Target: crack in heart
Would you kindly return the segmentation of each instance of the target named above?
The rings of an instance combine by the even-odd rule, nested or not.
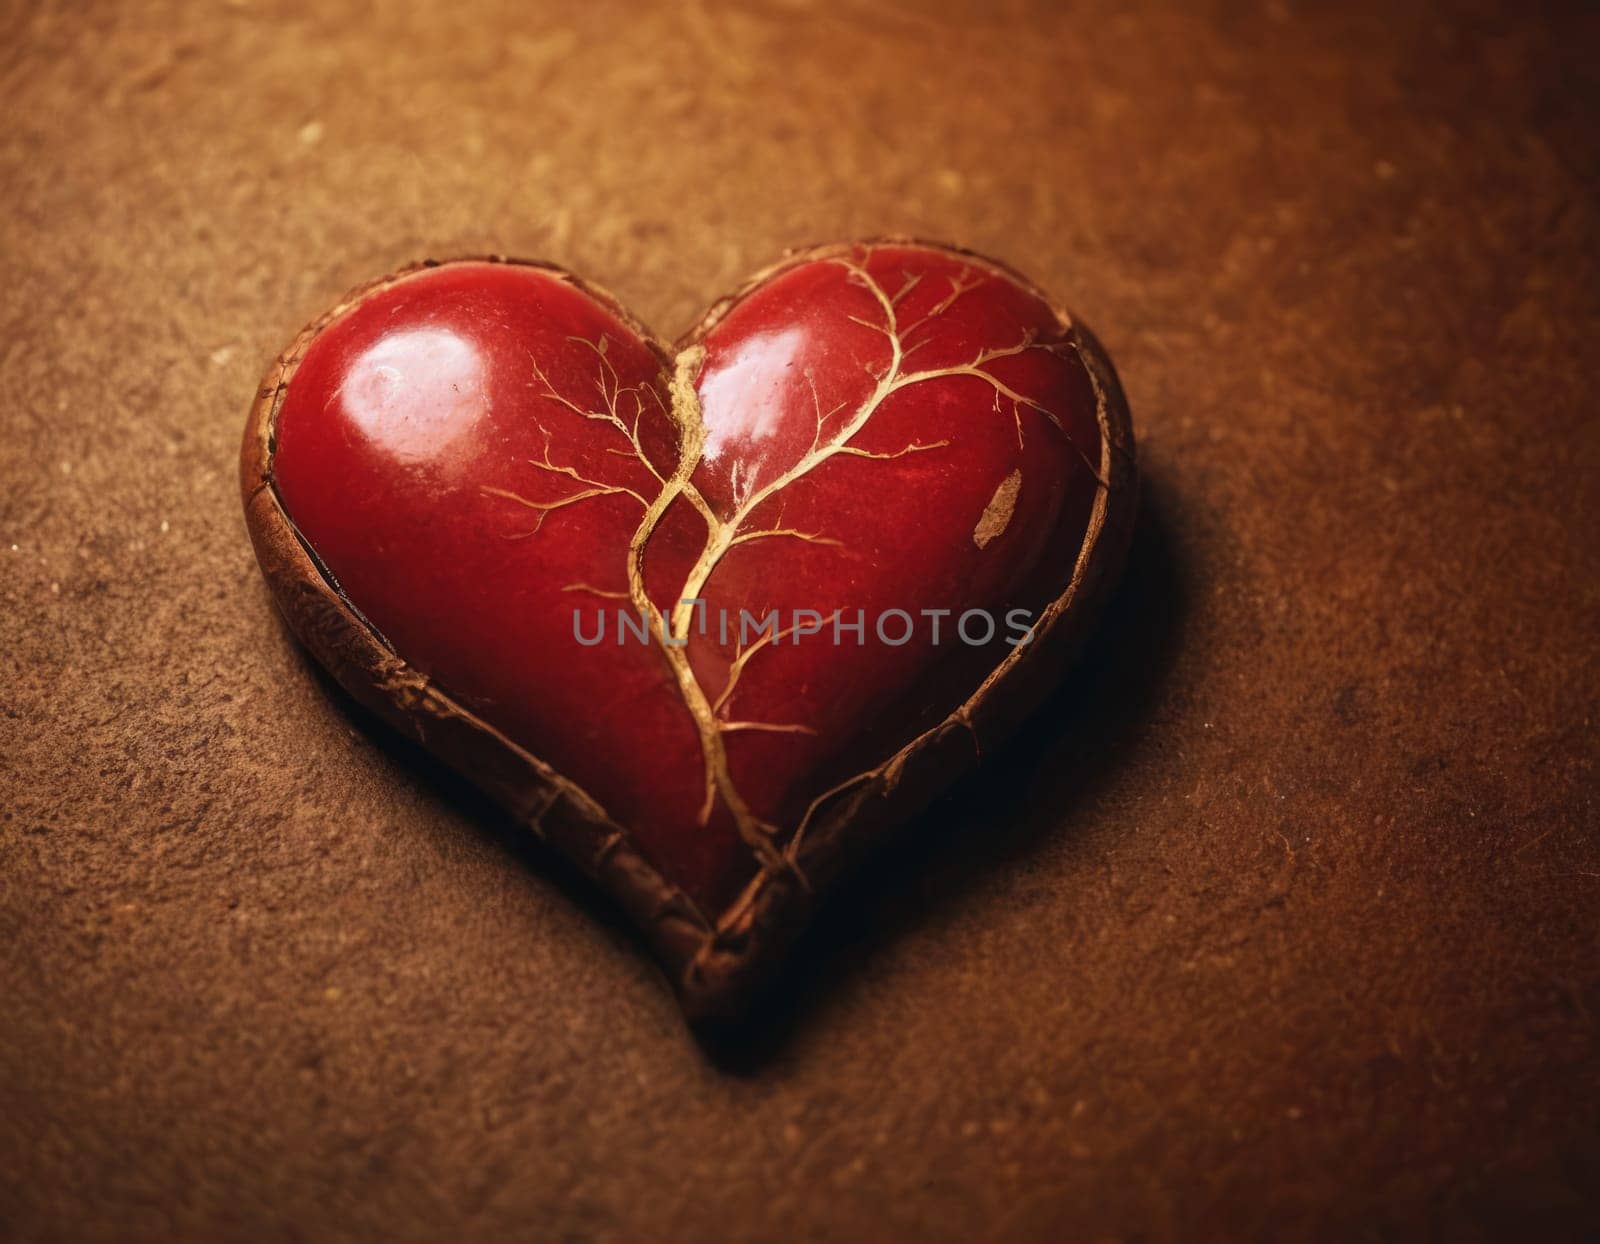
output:
[[[899,324],[899,306],[924,278],[911,273],[892,296],[860,262],[835,257],[850,279],[870,294],[882,312],[880,321],[849,314],[849,321],[884,335],[891,355],[879,373],[868,369],[874,388],[826,439],[824,429],[843,404],[824,415],[811,380],[817,425],[810,448],[794,465],[759,488],[744,494],[730,518],[720,519],[691,480],[705,453],[707,429],[694,381],[706,351],[698,344],[678,353],[669,385],[671,419],[679,434],[678,463],[669,477],[659,472],[645,451],[638,432],[646,393],[661,402],[656,390],[647,385],[623,386],[607,356],[607,340],[572,339],[592,349],[598,362],[597,390],[605,408],[591,411],[557,390],[535,359],[532,366],[548,397],[584,419],[612,426],[626,438],[633,453],[661,485],[653,500],[626,486],[606,484],[549,461],[549,431],[545,432],[545,456],[532,465],[586,485],[582,490],[552,502],[535,502],[511,491],[484,485],[481,491],[536,510],[539,517],[529,535],[537,534],[547,513],[605,495],[628,494],[644,508],[644,515],[630,542],[627,559],[628,599],[645,619],[698,732],[705,774],[700,824],[708,824],[718,797],[733,815],[737,831],[765,867],[800,869],[776,844],[781,827],[754,814],[732,777],[722,736],[734,731],[815,732],[803,724],[724,720],[720,715],[746,663],[763,644],[740,653],[724,687],[712,701],[691,667],[686,648],[669,642],[666,634],[686,638],[695,606],[722,558],[736,545],[779,536],[839,546],[839,540],[792,528],[743,529],[754,511],[838,454],[884,461],[945,447],[949,440],[912,444],[892,452],[876,452],[851,444],[889,397],[911,386],[954,377],[977,377],[992,386],[997,414],[1002,397],[1011,403],[1019,449],[1023,443],[1022,409],[1034,410],[1070,442],[1060,417],[1042,403],[1016,391],[986,369],[990,363],[1032,350],[1057,351],[1066,345],[1038,343],[1030,332],[1013,346],[982,349],[970,363],[906,372],[906,360],[933,339],[910,340],[917,331],[935,322],[983,281],[966,268],[948,278],[950,291],[911,325]],[[643,563],[651,540],[671,503],[681,496],[690,503],[707,527],[700,555],[683,582],[670,615],[664,615],[645,589]],[[999,486],[973,537],[980,550],[1009,524],[1021,472],[1015,470]],[[632,396],[635,406],[631,423],[617,409],[624,395]],[[1073,445],[1089,471],[1103,485],[1100,473],[1080,447]],[[803,826],[815,809],[816,799],[801,820]],[[576,584],[567,590],[597,590]]]

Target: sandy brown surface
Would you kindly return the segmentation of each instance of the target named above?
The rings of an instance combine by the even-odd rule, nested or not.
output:
[[[1284,1236],[1569,1235],[1595,1220],[1600,1168],[1600,878],[1595,721],[1600,689],[1600,430],[1593,389],[1600,308],[1596,21],[1494,9],[1366,15],[1278,4],[1159,9],[701,3],[657,11],[594,3],[385,9],[242,2],[227,6],[6,5],[0,26],[0,1234],[13,1239],[1061,1239]],[[1017,263],[1092,322],[1119,363],[1140,434],[1149,492],[1126,584],[1085,665],[1048,710],[842,899],[789,978],[790,1001],[733,1050],[702,1050],[639,945],[571,873],[511,833],[478,799],[348,709],[275,620],[244,534],[233,471],[256,378],[297,328],[351,285],[420,256],[494,250],[549,258],[610,287],[667,336],[788,244],[896,230],[950,239]]]

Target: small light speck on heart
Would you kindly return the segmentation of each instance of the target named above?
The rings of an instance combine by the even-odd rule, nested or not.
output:
[[[1021,483],[1021,469],[1015,469],[1000,483],[979,519],[973,533],[973,542],[981,550],[1003,533],[1009,525],[1014,512]]]

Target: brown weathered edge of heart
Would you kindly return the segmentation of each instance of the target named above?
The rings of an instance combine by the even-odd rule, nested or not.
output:
[[[289,518],[273,481],[275,426],[284,393],[310,343],[325,327],[371,293],[426,270],[454,262],[507,263],[538,268],[584,291],[632,328],[672,372],[674,355],[612,295],[552,264],[493,255],[418,262],[356,288],[301,331],[265,374],[250,409],[241,452],[241,486],[249,534],[275,602],[297,638],[351,696],[475,784],[589,875],[640,927],[661,960],[691,1021],[736,1019],[799,931],[825,888],[888,833],[914,816],[974,762],[985,744],[999,741],[1044,700],[1085,638],[1125,559],[1137,506],[1137,473],[1129,412],[1112,364],[1095,337],[1024,276],[996,261],[955,246],[910,238],[889,237],[795,249],[713,306],[679,343],[679,351],[695,345],[738,301],[774,274],[796,264],[875,245],[905,245],[943,251],[1016,282],[1050,306],[1080,352],[1095,392],[1102,442],[1099,488],[1073,574],[1064,590],[1043,612],[1032,642],[1014,649],[954,712],[881,763],[832,789],[784,851],[784,865],[765,867],[726,910],[712,919],[642,856],[626,829],[613,822],[586,792],[452,699],[448,692],[408,664],[350,602]]]

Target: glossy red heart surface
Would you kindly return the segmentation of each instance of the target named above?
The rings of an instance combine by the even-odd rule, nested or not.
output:
[[[415,270],[364,290],[307,336],[274,396],[265,480],[328,585],[422,682],[573,787],[712,926],[763,871],[796,870],[813,820],[865,773],[882,773],[921,739],[969,728],[983,693],[1026,671],[1031,649],[1069,601],[1131,442],[1114,377],[1095,345],[1020,277],[965,252],[915,242],[819,248],[780,266],[715,308],[677,351],[657,343],[610,298],[560,271],[533,264],[464,260]]]

